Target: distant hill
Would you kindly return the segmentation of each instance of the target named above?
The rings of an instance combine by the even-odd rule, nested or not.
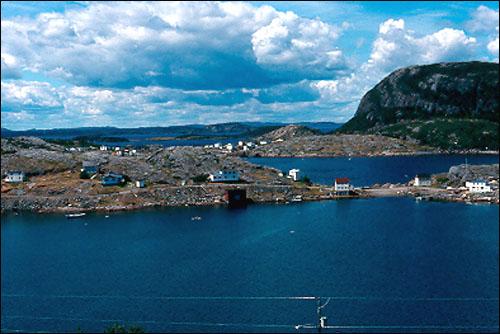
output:
[[[118,137],[129,138],[167,136],[180,138],[192,136],[217,137],[256,137],[268,132],[287,125],[282,123],[272,122],[233,122],[219,124],[203,125],[199,124],[163,127],[116,128],[118,127],[89,127],[73,128],[51,129],[46,130],[34,129],[18,131],[1,128],[1,137],[7,137],[30,136],[53,139],[72,139],[80,137],[84,137],[89,138],[94,137],[105,138]],[[341,126],[341,124],[330,122],[305,122],[308,127],[316,129],[323,132],[331,131]]]
[[[258,138],[261,140],[268,140],[272,141],[280,139],[287,140],[294,138],[311,136],[316,135],[322,133],[318,130],[312,129],[305,126],[299,125],[286,125],[288,126],[281,127],[265,134]]]
[[[364,95],[353,118],[337,131],[347,133],[376,133],[404,138],[413,138],[425,144],[446,148],[459,148],[498,149],[499,93],[499,64],[482,62],[463,62],[459,63],[444,63],[403,68],[392,73]]]

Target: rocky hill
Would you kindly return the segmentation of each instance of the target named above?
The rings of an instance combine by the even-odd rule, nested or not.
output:
[[[306,137],[316,135],[320,133],[319,131],[304,126],[298,125],[290,125],[282,127],[267,133],[257,139],[262,140],[274,141],[280,139],[284,140],[288,140],[293,138]]]
[[[416,139],[422,143],[447,148],[461,148],[498,149],[499,92],[498,87],[499,63],[463,62],[461,63],[444,63],[420,66],[413,66],[397,70],[388,76],[363,96],[355,116],[341,128],[339,132],[356,133],[375,133]],[[434,122],[426,125],[429,135],[418,135],[423,121],[440,119],[448,122]],[[482,119],[481,131],[472,133],[467,131],[479,125],[473,122]],[[386,128],[400,123],[405,123],[404,128],[400,127],[397,132]]]

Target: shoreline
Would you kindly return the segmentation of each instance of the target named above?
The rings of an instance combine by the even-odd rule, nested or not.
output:
[[[381,152],[372,154],[363,153],[365,154],[354,154],[348,155],[344,154],[334,155],[304,154],[281,155],[271,154],[257,154],[241,155],[235,154],[238,156],[244,158],[360,158],[383,157],[408,156],[438,155],[455,155],[453,154],[462,155],[499,155],[499,151],[447,151],[443,152],[437,151],[416,151],[414,152],[393,152],[385,153]]]
[[[223,200],[220,191],[237,188],[245,188],[250,194],[248,204],[261,204],[272,203],[283,204],[329,200],[373,199],[387,197],[412,197],[416,200],[447,202],[458,202],[466,204],[474,203],[491,204],[499,204],[498,198],[490,196],[463,197],[449,189],[426,187],[416,187],[405,185],[390,184],[388,185],[355,190],[355,195],[335,195],[333,188],[321,185],[316,185],[300,187],[286,186],[272,186],[273,191],[269,191],[268,186],[264,185],[219,184],[211,187],[201,186],[195,188],[216,188],[218,192],[213,198],[194,198],[188,201],[168,200],[156,198],[146,202],[121,205],[116,204],[87,206],[76,206],[72,205],[60,206],[41,206],[40,202],[50,203],[58,197],[36,196],[30,196],[31,201],[17,196],[2,196],[2,214],[17,212],[30,212],[39,214],[56,213],[64,214],[81,212],[90,213],[120,212],[127,211],[137,211],[152,208],[217,206],[227,206],[227,202]],[[117,197],[131,193],[137,195],[142,192],[127,192],[92,196],[81,198],[79,202],[97,200],[104,197]],[[169,187],[169,190],[179,191],[193,189],[192,185],[191,186]],[[19,207],[15,205],[4,207],[7,202],[18,203],[24,200],[24,207]],[[299,201],[294,200],[297,196],[301,196]]]

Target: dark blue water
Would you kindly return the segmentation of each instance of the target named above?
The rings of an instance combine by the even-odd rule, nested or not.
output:
[[[451,166],[465,163],[466,157],[469,164],[491,164],[499,162],[498,155],[464,155],[455,154],[451,155],[427,155],[383,157],[364,157],[308,158],[247,158],[251,162],[277,168],[286,172],[291,169],[297,168],[314,182],[322,184],[333,184],[335,177],[349,177],[354,186],[368,186],[377,183],[405,183],[412,179],[418,173],[434,173],[447,172]]]
[[[335,296],[323,310],[331,325],[343,326],[340,331],[414,331],[419,332],[498,331],[499,243],[498,206],[451,203],[416,202],[408,198],[375,199],[313,202],[290,205],[255,205],[243,210],[229,210],[225,208],[172,208],[113,214],[107,219],[102,214],[92,214],[83,219],[67,220],[61,215],[36,215],[26,213],[2,216],[1,232],[1,316],[3,329],[59,331],[101,331],[114,322],[139,325],[149,331],[254,331],[295,332],[294,325],[315,322],[315,302],[310,300],[228,299],[234,297]],[[203,299],[176,300],[171,297],[223,297],[227,299]],[[202,221],[191,220],[191,216],[202,216]],[[391,328],[362,326],[396,326]],[[403,329],[398,326],[418,326]]]

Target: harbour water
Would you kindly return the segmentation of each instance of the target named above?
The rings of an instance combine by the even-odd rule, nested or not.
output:
[[[59,332],[66,331],[101,332],[114,323],[140,326],[147,331],[208,332],[297,332],[294,325],[316,323],[316,301],[306,299],[287,299],[282,297],[313,296],[333,297],[323,311],[330,325],[338,326],[337,332],[381,331],[446,332],[498,332],[498,315],[499,271],[498,206],[455,203],[418,202],[409,198],[368,199],[298,203],[286,205],[271,204],[250,206],[246,209],[230,210],[224,207],[169,208],[110,214],[109,219],[103,214],[90,214],[81,219],[68,220],[61,214],[40,215],[25,213],[3,215],[1,226],[1,315],[2,331],[14,330]],[[300,332],[315,332],[301,328]]]
[[[491,164],[500,162],[498,155],[490,154],[478,154],[474,155],[454,154],[447,155],[427,154],[423,155],[383,157],[353,157],[317,158],[267,158],[263,157],[247,158],[250,162],[277,168],[286,172],[291,169],[296,168],[300,169],[303,175],[307,176],[314,182],[322,184],[332,184],[335,177],[349,177],[354,186],[368,186],[378,183],[406,183],[418,173],[436,173],[447,172],[451,166],[465,163],[474,164]]]

